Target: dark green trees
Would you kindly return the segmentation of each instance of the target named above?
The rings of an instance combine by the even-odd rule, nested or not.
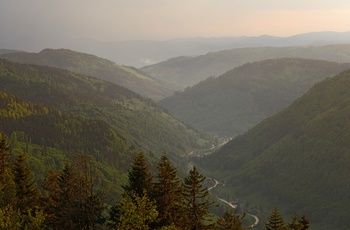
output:
[[[2,138],[0,141],[0,207],[6,207],[6,205],[15,203],[14,202],[15,196],[15,184],[13,180],[13,175],[11,166],[10,166],[8,150],[10,149],[9,145],[6,139]],[[1,132],[0,135],[1,137]]]
[[[299,219],[298,215],[296,214],[292,216],[292,222],[288,224],[288,228],[292,230],[308,230],[310,228],[310,224],[306,216],[303,216]]]
[[[157,207],[154,201],[151,201],[146,194],[139,196],[134,192],[131,196],[125,195],[118,205],[119,216],[117,222],[114,223],[114,225],[111,225],[111,229],[124,230],[132,230],[136,229],[141,230],[145,230],[154,229],[150,225],[155,222],[158,216]]]
[[[175,225],[175,226],[180,227],[181,225],[181,213],[180,215],[182,209],[181,204],[182,197],[180,185],[180,181],[177,175],[177,171],[175,167],[173,167],[168,157],[164,154],[161,158],[161,160],[157,167],[158,173],[156,176],[156,182],[154,183],[154,187],[153,196],[155,200],[157,205],[157,209],[159,213],[159,221],[157,225],[159,227]]]
[[[136,156],[133,161],[131,168],[128,173],[128,183],[127,185],[123,187],[126,194],[130,196],[133,192],[134,193],[141,197],[141,195],[142,197],[145,191],[148,196],[151,194],[152,188],[152,175],[147,164],[146,163],[145,156],[143,152],[139,152]]]
[[[242,225],[242,220],[245,216],[245,214],[244,213],[242,217],[237,214],[237,210],[233,211],[235,212],[225,212],[223,217],[218,219],[217,222],[217,228],[215,229],[222,230],[244,230],[243,226]]]
[[[14,162],[13,170],[15,186],[15,191],[17,199],[17,203],[16,208],[22,210],[34,209],[38,207],[39,196],[39,192],[35,183],[32,177],[30,168],[25,165],[26,160],[26,156],[24,154],[20,154],[17,158],[15,164]]]
[[[188,176],[184,179],[182,195],[183,195],[183,207],[186,214],[187,219],[185,221],[187,229],[195,230],[204,229],[208,226],[204,222],[209,216],[209,207],[213,204],[208,198],[209,193],[207,188],[203,188],[203,183],[205,179],[203,175],[199,173],[195,166],[190,171]]]
[[[285,222],[282,216],[277,208],[275,207],[271,212],[267,223],[265,223],[265,229],[268,230],[307,230],[310,228],[310,224],[306,216],[303,216],[299,219],[298,215],[296,214],[292,216],[292,220],[291,223],[285,224]]]
[[[110,213],[109,224],[110,228],[115,229],[131,229],[136,226],[132,225],[133,218],[139,218],[139,223],[143,223],[144,227],[143,229],[149,229],[149,227],[156,219],[158,215],[157,211],[154,218],[154,214],[153,209],[145,209],[148,207],[152,207],[156,204],[150,199],[153,190],[152,175],[146,162],[145,155],[142,151],[136,154],[136,155],[131,165],[131,168],[128,172],[128,181],[127,185],[123,186],[124,190],[123,199],[111,209]],[[145,211],[149,212],[142,215],[142,212],[147,212]]]
[[[4,178],[6,171],[7,168],[8,170],[8,160],[9,156],[8,151],[10,148],[10,147],[6,139],[4,138],[3,137],[0,141],[0,177],[3,178]]]
[[[62,172],[58,173],[51,172],[44,187],[49,192],[49,196],[46,203],[47,205],[46,210],[48,214],[47,225],[54,229],[94,229],[100,222],[102,218],[102,213],[105,208],[102,195],[102,191],[94,188],[94,178],[91,174],[91,166],[88,160],[85,156],[79,156],[74,162],[74,167],[70,164],[66,164]]]
[[[268,230],[286,230],[285,223],[285,222],[282,216],[277,208],[275,207],[271,212],[267,223],[265,223],[265,229]]]

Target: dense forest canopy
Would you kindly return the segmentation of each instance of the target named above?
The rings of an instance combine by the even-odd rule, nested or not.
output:
[[[265,203],[276,204],[286,213],[297,211],[307,214],[318,229],[327,229],[336,227],[342,229],[350,224],[346,216],[349,211],[348,201],[349,183],[349,170],[348,163],[350,159],[350,146],[348,141],[350,132],[349,103],[350,72],[346,71],[336,76],[325,80],[317,84],[303,96],[298,99],[288,108],[265,120],[246,133],[237,137],[211,156],[204,158],[203,167],[218,177],[226,178],[227,184],[238,197],[248,197],[256,203]]]
[[[316,83],[343,71],[344,70],[350,68],[350,64],[341,64],[327,61],[293,58],[281,58],[279,59],[271,59],[252,63],[248,63],[229,71],[222,75],[216,78],[210,78],[197,84],[160,101],[160,105],[167,109],[182,120],[200,129],[222,135],[235,136],[241,134],[254,126],[264,119],[276,113],[290,105],[295,99],[301,96]]]

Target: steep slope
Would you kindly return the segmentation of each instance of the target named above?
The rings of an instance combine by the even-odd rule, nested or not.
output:
[[[29,102],[49,107],[55,108],[56,110],[89,119],[100,120],[110,125],[119,136],[126,140],[128,144],[149,151],[154,151],[154,154],[159,155],[165,151],[172,155],[177,156],[185,153],[193,148],[199,148],[210,144],[200,136],[201,134],[189,128],[165,112],[149,99],[147,100],[135,93],[123,87],[104,81],[94,78],[81,75],[65,70],[49,67],[19,64],[0,59],[0,90],[20,97]]]
[[[25,153],[28,157],[31,168],[35,174],[36,179],[41,186],[43,184],[46,173],[50,170],[58,168],[62,168],[65,162],[72,159],[75,154],[86,154],[91,159],[92,163],[99,172],[100,179],[108,191],[109,195],[117,195],[121,189],[121,185],[125,183],[126,171],[133,157],[133,153],[125,140],[115,132],[111,126],[102,120],[85,118],[56,110],[52,108],[28,102],[11,94],[0,91],[0,138],[4,134],[8,136],[8,140],[11,147],[10,151],[13,157],[20,153]]]
[[[350,186],[350,170],[349,166],[350,158],[350,120],[349,116],[350,110],[350,71],[346,71],[332,78],[327,79],[317,84],[303,96],[295,101],[291,106],[272,117],[265,120],[243,135],[239,136],[230,142],[217,152],[204,159],[203,166],[217,177],[227,181],[227,186],[232,188],[238,198],[245,198],[256,205],[270,203],[268,205],[281,207],[285,213],[291,214],[295,212],[304,213],[309,216],[315,229],[345,229],[350,225],[350,221],[347,217],[350,210],[350,200],[349,196]]]
[[[325,60],[336,62],[350,62],[350,44],[342,45],[311,46],[287,47],[268,47],[246,48],[240,48],[209,53],[208,54],[195,57],[181,57],[173,58],[163,62],[141,68],[142,71],[148,73],[154,77],[174,84],[178,86],[178,89],[182,89],[188,86],[191,86],[211,76],[218,76],[234,68],[247,63],[260,61],[262,60],[286,57]]]
[[[317,82],[334,75],[350,67],[350,64],[340,64],[317,60],[284,58],[282,59],[274,59],[253,63],[249,63],[236,68],[216,78],[210,78],[182,92],[176,93],[172,96],[164,99],[159,102],[162,106],[187,123],[204,130],[218,134],[234,136],[243,133],[264,119],[287,107],[292,101],[303,94]]]
[[[128,88],[144,96],[157,100],[170,95],[174,89],[169,85],[146,74],[141,72],[135,68],[132,67],[120,66],[111,61],[92,55],[77,52],[65,49],[59,49],[55,50],[51,49],[46,49],[38,53],[17,52],[13,52],[1,55],[1,57],[11,61],[23,63],[49,66],[61,68],[82,74],[96,77]]]

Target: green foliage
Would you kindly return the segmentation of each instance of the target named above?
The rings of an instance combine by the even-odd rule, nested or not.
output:
[[[232,69],[247,63],[251,63],[269,59],[286,58],[298,58],[324,60],[341,63],[350,62],[350,44],[333,44],[335,45],[317,46],[283,47],[266,47],[240,48],[215,52],[211,52],[207,54],[194,57],[177,57],[152,65],[141,68],[141,70],[152,75],[154,77],[161,80],[169,82],[177,86],[181,89],[194,85],[201,81],[203,81],[210,76],[219,76]]]
[[[209,211],[209,207],[214,203],[209,200],[209,193],[207,188],[202,186],[205,178],[202,174],[201,175],[195,166],[190,170],[188,176],[184,180],[182,191],[183,199],[183,211],[186,215],[186,219],[182,221],[185,223],[186,228],[191,229],[201,229],[207,227],[206,221],[210,215]]]
[[[79,145],[79,149],[88,151],[106,158],[110,161],[115,162],[118,155],[122,155],[127,150],[129,145],[149,151],[160,152],[166,151],[173,155],[185,154],[189,149],[209,146],[209,136],[205,137],[200,133],[188,127],[156,106],[154,102],[143,98],[127,89],[104,81],[63,70],[48,67],[32,66],[12,63],[4,60],[0,60],[0,90],[11,96],[4,96],[0,98],[5,103],[0,103],[2,114],[5,116],[0,117],[1,125],[4,125],[4,131],[9,135],[14,131],[25,131],[36,144],[45,144],[51,147],[58,147],[62,138],[69,135],[78,136],[85,135],[80,141],[87,140]],[[72,150],[75,141],[65,138],[64,143]],[[44,131],[53,135],[45,140]],[[105,138],[93,140],[97,136]],[[50,144],[52,136],[56,137]],[[17,130],[22,127],[26,130]],[[47,128],[53,129],[51,133]],[[100,144],[101,140],[106,142]],[[57,132],[58,137],[54,136]],[[50,143],[41,143],[46,141]]]
[[[150,229],[149,224],[155,221],[158,215],[156,208],[155,202],[151,201],[148,197],[145,192],[142,196],[138,196],[136,193],[131,195],[132,196],[127,195],[122,199],[119,205],[120,215],[119,221],[113,229],[122,230],[133,230],[135,229],[146,230]]]
[[[346,71],[336,76],[325,80],[317,84],[303,96],[295,101],[291,106],[272,117],[268,118],[245,134],[237,137],[212,156],[208,156],[204,161],[204,167],[214,173],[220,178],[226,177],[228,184],[235,192],[237,196],[243,198],[249,196],[257,205],[271,203],[278,205],[283,212],[290,215],[296,212],[303,212],[310,218],[317,229],[342,228],[350,223],[343,213],[350,212],[349,199],[348,195],[350,180],[349,176],[350,170],[348,166],[350,146],[349,140],[350,124],[348,117],[350,110],[349,100],[350,96],[350,72]]]
[[[181,227],[180,223],[181,219],[181,215],[180,214],[182,210],[181,204],[182,200],[180,184],[180,181],[177,175],[177,171],[175,167],[173,167],[168,157],[164,154],[161,158],[160,162],[157,166],[158,172],[156,176],[156,182],[154,183],[152,195],[155,200],[157,205],[157,209],[159,213],[159,220],[157,225],[161,227],[169,226],[173,225],[179,227]]]
[[[49,174],[48,179],[44,187],[49,193],[49,195],[46,200],[46,212],[49,214],[46,222],[48,226],[54,229],[60,228],[69,229],[94,229],[98,224],[102,222],[102,213],[105,209],[105,205],[103,199],[103,191],[99,188],[95,188],[97,176],[95,170],[86,156],[77,156],[74,162],[74,166],[67,164],[66,165],[62,172]]]
[[[131,168],[128,173],[128,184],[123,187],[125,192],[129,197],[133,194],[134,194],[140,197],[141,196],[145,193],[149,196],[151,194],[152,188],[152,178],[153,178],[145,159],[145,155],[143,152],[139,152],[135,157],[132,163]]]
[[[51,49],[46,49],[38,53],[15,52],[2,55],[0,56],[11,61],[23,63],[50,66],[69,70],[73,72],[91,76],[117,84],[132,90],[146,97],[158,100],[170,95],[174,90],[172,86],[156,79],[132,67],[120,66],[111,61],[92,55],[77,52],[65,49],[59,49],[55,50]]]
[[[282,58],[284,59],[275,59],[246,64],[229,71],[222,75],[216,78],[210,78],[198,84],[187,89],[181,93],[177,93],[170,97],[164,99],[159,102],[162,106],[187,123],[197,128],[218,134],[233,136],[241,134],[254,126],[264,119],[274,114],[290,105],[295,99],[303,94],[317,82],[334,75],[350,67],[350,64],[342,64],[316,60]]]
[[[26,213],[22,213],[18,210],[15,210],[9,205],[4,208],[0,208],[0,229],[7,230],[12,230],[33,229],[44,229],[45,227],[44,228],[45,215],[42,210],[33,212],[33,211],[29,209]]]
[[[275,208],[271,211],[268,222],[266,223],[265,224],[265,230],[287,230],[284,220],[282,216],[277,208]]]
[[[16,158],[13,168],[13,180],[15,184],[16,203],[15,207],[21,211],[25,210],[38,208],[39,192],[35,183],[32,177],[32,173],[29,167],[25,165],[26,161],[25,155],[21,154]]]
[[[245,213],[241,218],[237,213],[237,210],[233,211],[235,212],[225,212],[223,217],[218,219],[217,222],[217,228],[215,229],[222,230],[244,230],[243,226],[241,225],[243,224],[242,221],[245,217]]]

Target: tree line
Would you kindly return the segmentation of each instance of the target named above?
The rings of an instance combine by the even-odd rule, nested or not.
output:
[[[235,212],[225,212],[224,216],[219,218],[210,213],[209,208],[215,203],[210,200],[208,190],[204,185],[205,178],[194,166],[181,182],[176,168],[172,164],[166,154],[163,154],[156,167],[157,173],[154,178],[146,161],[146,155],[142,152],[137,153],[128,171],[127,182],[123,188],[123,193],[119,201],[112,205],[107,204],[107,192],[103,188],[103,183],[99,178],[98,174],[86,155],[76,155],[72,161],[66,163],[63,169],[52,169],[47,174],[45,182],[41,187],[37,185],[27,164],[25,154],[19,154],[15,158],[9,154],[10,147],[6,139],[2,138],[0,142],[0,229],[103,229],[132,230],[139,229],[145,230],[149,229],[172,230],[230,229],[243,230],[243,220],[246,215],[240,215]],[[304,230],[309,229],[309,223],[305,216],[301,218],[294,216],[291,224],[286,224],[277,209],[273,209],[265,229],[287,229]]]

